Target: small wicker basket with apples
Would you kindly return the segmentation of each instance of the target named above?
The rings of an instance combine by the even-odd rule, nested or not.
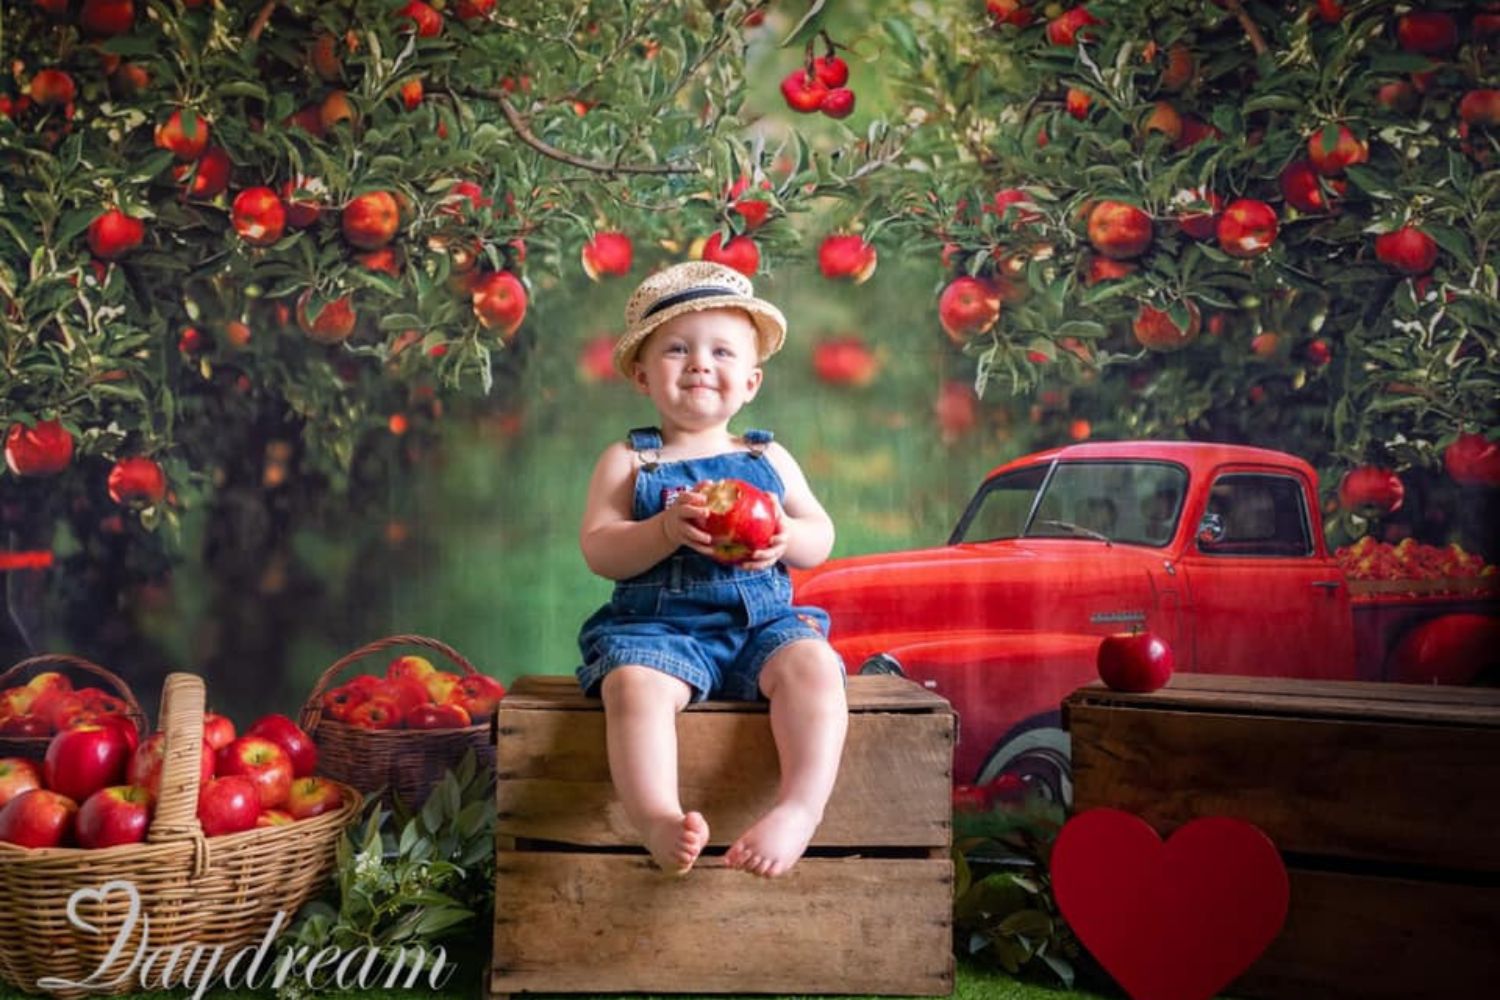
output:
[[[317,741],[321,772],[369,793],[380,792],[387,803],[397,802],[410,809],[419,808],[445,772],[456,767],[470,749],[482,763],[494,766],[495,752],[492,718],[505,689],[499,681],[478,671],[463,655],[439,640],[417,635],[396,635],[368,643],[338,660],[320,675],[301,712],[301,727]],[[438,668],[423,655],[396,655],[380,675],[359,673],[335,685],[342,673],[357,662],[403,646],[433,651],[458,668],[458,672]]]
[[[0,757],[22,757],[41,762],[53,735],[79,721],[97,722],[111,715],[128,722],[140,734],[148,727],[146,716],[128,684],[113,672],[79,656],[49,653],[22,659],[0,674]],[[85,674],[104,681],[111,690],[92,685],[76,686],[74,679]]]

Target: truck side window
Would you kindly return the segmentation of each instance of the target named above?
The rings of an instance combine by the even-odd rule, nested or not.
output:
[[[1212,486],[1205,516],[1196,537],[1199,551],[1208,555],[1253,556],[1307,556],[1313,549],[1302,485],[1295,478],[1268,474],[1236,473],[1222,476]]]
[[[1019,537],[1038,491],[1046,476],[1047,466],[1041,465],[995,477],[983,484],[962,515],[949,540],[949,545],[964,542],[978,542]]]

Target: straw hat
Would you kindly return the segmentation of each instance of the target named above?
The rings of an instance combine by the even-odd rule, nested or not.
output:
[[[719,308],[741,309],[748,313],[757,328],[760,360],[764,360],[780,349],[785,339],[786,319],[776,306],[755,297],[752,282],[738,271],[723,265],[706,261],[689,261],[668,267],[645,278],[629,299],[625,308],[626,330],[616,344],[613,356],[615,367],[628,379],[633,376],[633,364],[639,349],[647,337],[664,323],[684,313]]]

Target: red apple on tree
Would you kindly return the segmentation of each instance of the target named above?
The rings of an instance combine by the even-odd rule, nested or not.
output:
[[[1339,501],[1343,508],[1367,519],[1395,512],[1401,508],[1404,500],[1404,485],[1395,472],[1387,468],[1371,465],[1364,465],[1351,470],[1342,477],[1338,490]]]
[[[1000,313],[1000,295],[998,287],[987,279],[970,276],[961,276],[950,282],[939,296],[938,309],[940,323],[947,336],[956,344],[961,345],[975,335],[989,330],[998,320]]]
[[[1089,214],[1087,227],[1089,241],[1096,251],[1110,258],[1121,260],[1137,257],[1150,246],[1153,236],[1152,220],[1145,212],[1135,206],[1117,201],[1105,200],[1095,204]]]
[[[1500,443],[1488,440],[1483,434],[1472,432],[1463,432],[1444,450],[1443,461],[1445,470],[1451,479],[1460,484],[1495,488],[1500,486]]]
[[[1346,167],[1368,161],[1369,155],[1367,144],[1361,140],[1346,126],[1339,125],[1317,131],[1308,139],[1308,159],[1317,172],[1325,176],[1334,176],[1342,174]],[[1330,140],[1330,128],[1333,134]]]
[[[315,769],[317,760],[317,747],[309,735],[285,714],[273,713],[256,720],[247,731],[247,735],[263,737],[279,745],[286,753],[292,764],[294,778],[305,777],[312,774]]]
[[[1174,653],[1170,645],[1163,638],[1148,632],[1115,633],[1105,637],[1100,645],[1097,656],[1097,665],[1101,680],[1113,690],[1132,692],[1151,692],[1163,687],[1171,678],[1175,663]]]
[[[708,237],[703,246],[702,259],[730,267],[749,277],[753,277],[759,269],[760,263],[759,249],[750,237],[743,235],[735,236],[724,243],[722,232],[715,232]]]
[[[1033,18],[1033,13],[1026,0],[986,0],[986,9],[996,25],[1009,24],[1018,27],[1025,27],[1030,24]]]
[[[813,347],[812,362],[815,375],[820,381],[830,385],[867,386],[872,382],[880,368],[879,358],[864,340],[855,333],[822,340]]]
[[[591,384],[620,379],[620,375],[613,365],[613,353],[617,338],[609,334],[600,334],[587,340],[579,349],[577,361],[577,370],[579,377],[583,382]]]
[[[701,527],[712,539],[713,558],[722,563],[733,564],[746,561],[756,552],[766,547],[779,529],[780,522],[778,509],[773,496],[742,480],[727,478],[697,485],[697,489],[704,494],[707,508]]]
[[[438,37],[443,27],[443,18],[440,12],[421,0],[412,0],[396,12],[396,17],[411,21],[409,30],[415,31],[419,37],[428,38]]]
[[[122,783],[130,754],[127,740],[115,727],[86,723],[57,733],[49,743],[43,761],[43,776],[46,787],[80,803],[97,789]]]
[[[828,93],[828,87],[815,74],[799,68],[788,74],[781,82],[781,92],[789,109],[800,113],[807,114],[819,111],[823,101]]]
[[[262,809],[280,807],[286,800],[293,778],[292,762],[286,752],[277,744],[266,738],[255,736],[243,736],[216,752],[215,773],[223,777],[242,776],[250,779],[256,787]]]
[[[108,495],[114,502],[123,506],[149,506],[161,501],[166,493],[166,479],[161,467],[152,459],[142,456],[128,456],[115,462],[108,475],[106,483]]]
[[[1286,202],[1303,212],[1327,212],[1333,207],[1323,189],[1319,174],[1308,160],[1296,160],[1286,166],[1279,177],[1279,187]]]
[[[359,249],[372,250],[382,247],[393,239],[399,227],[400,213],[397,201],[391,193],[382,190],[363,193],[353,198],[342,211],[340,219],[341,231],[348,242]]]
[[[173,168],[173,178],[186,183],[186,194],[199,199],[211,199],[227,189],[229,182],[232,165],[227,153],[219,146],[210,146],[196,162],[181,164]]]
[[[754,230],[765,222],[772,207],[770,202],[752,194],[746,195],[750,187],[750,178],[742,175],[730,189],[727,196],[731,204],[731,208],[745,220],[745,229]],[[771,191],[772,187],[769,181],[763,179],[758,187],[762,190]]]
[[[98,790],[88,797],[79,808],[75,819],[76,837],[80,847],[95,849],[145,841],[150,818],[152,794],[144,788],[133,785],[115,785]]]
[[[524,320],[527,307],[527,295],[524,285],[518,277],[509,271],[498,271],[479,276],[473,283],[471,290],[472,308],[482,327],[498,331],[502,339],[508,341],[516,332]]]
[[[316,223],[321,214],[322,203],[320,195],[326,194],[326,186],[318,179],[299,176],[285,181],[279,190],[279,194],[284,204],[286,223],[294,228],[306,228]]]
[[[581,253],[582,266],[589,278],[596,281],[603,276],[622,276],[630,272],[633,262],[633,247],[630,237],[624,233],[615,231],[601,231],[583,246]]]
[[[341,343],[353,334],[357,319],[350,296],[346,295],[324,302],[316,312],[311,311],[313,290],[309,289],[302,293],[297,302],[296,315],[298,326],[314,341],[325,344]]]
[[[1221,249],[1232,256],[1249,258],[1265,252],[1275,241],[1279,228],[1279,223],[1275,210],[1265,202],[1253,199],[1238,199],[1225,208],[1217,228],[1217,238]]]
[[[813,70],[819,81],[829,88],[840,88],[845,86],[849,77],[849,69],[847,63],[838,56],[831,54],[825,57],[815,57],[813,61]]]
[[[1438,250],[1436,242],[1418,227],[1406,226],[1392,232],[1379,235],[1375,239],[1375,251],[1377,259],[1403,273],[1411,275],[1424,274],[1432,269],[1437,260]]]
[[[1458,46],[1457,24],[1451,16],[1445,13],[1417,10],[1398,18],[1396,32],[1399,45],[1406,51],[1432,55],[1444,55]]]
[[[0,840],[29,848],[44,848],[66,846],[73,839],[75,818],[78,810],[76,802],[60,792],[39,788],[20,793],[0,809]]]
[[[343,804],[343,790],[336,784],[324,777],[301,777],[293,782],[287,801],[286,812],[295,820],[302,820],[339,809]]]
[[[0,808],[22,793],[42,786],[42,775],[35,763],[25,758],[17,757],[0,757]]]
[[[819,110],[826,116],[836,119],[842,119],[848,117],[853,112],[856,102],[856,96],[853,90],[841,87],[828,90],[819,106]]]
[[[1173,199],[1173,204],[1180,209],[1177,219],[1180,229],[1193,239],[1208,240],[1215,236],[1218,218],[1222,208],[1222,199],[1218,194],[1201,188],[1180,190]]]
[[[197,815],[205,836],[211,837],[243,831],[254,827],[261,810],[259,789],[251,778],[239,775],[211,778],[200,790]]]
[[[1080,32],[1086,27],[1104,23],[1091,14],[1085,6],[1079,6],[1066,11],[1050,20],[1046,27],[1046,37],[1051,45],[1073,47],[1080,36]],[[1091,33],[1084,32],[1081,37],[1085,41],[1090,41],[1092,37]]]
[[[74,454],[74,438],[58,420],[42,420],[29,427],[20,423],[12,424],[6,434],[4,452],[6,465],[15,475],[37,477],[53,475],[68,467]]]
[[[107,260],[117,259],[143,243],[145,226],[143,221],[128,215],[118,208],[111,208],[95,218],[87,227],[87,241],[91,251],[97,257]]]
[[[851,279],[854,284],[863,284],[874,272],[877,265],[877,253],[875,248],[858,235],[832,235],[825,238],[820,245],[818,253],[819,267],[824,277],[832,279]]]
[[[1136,339],[1146,348],[1156,351],[1172,351],[1177,350],[1196,340],[1201,330],[1201,313],[1192,301],[1188,300],[1184,302],[1185,315],[1181,320],[1173,318],[1173,310],[1159,310],[1146,303],[1141,303],[1132,328]]]
[[[243,190],[234,199],[231,210],[231,223],[241,239],[253,246],[267,246],[279,240],[284,235],[286,220],[285,208],[276,193],[269,187],[259,186]]]
[[[1459,103],[1458,112],[1462,121],[1470,125],[1493,127],[1500,126],[1500,89],[1476,89],[1466,93]]]
[[[29,88],[30,97],[38,106],[67,105],[75,100],[77,92],[76,84],[71,75],[64,71],[52,68],[42,68],[33,75]]]

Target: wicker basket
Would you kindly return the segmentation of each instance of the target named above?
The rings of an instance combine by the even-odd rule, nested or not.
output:
[[[136,697],[130,688],[120,677],[103,667],[80,657],[64,654],[43,654],[19,661],[0,674],[0,691],[12,686],[20,676],[32,671],[40,672],[39,668],[73,670],[91,674],[107,682],[127,705],[126,716],[133,721],[139,733],[143,736],[149,731],[149,723]],[[52,735],[40,736],[0,736],[0,757],[17,756],[39,761],[43,759]]]
[[[319,748],[318,771],[367,793],[380,792],[387,805],[397,801],[406,808],[419,809],[445,772],[455,768],[471,749],[482,764],[494,765],[495,751],[490,718],[463,728],[439,730],[375,730],[348,725],[322,715],[322,697],[345,668],[366,657],[398,646],[415,646],[439,653],[468,675],[479,673],[459,652],[437,640],[417,635],[399,635],[377,640],[351,652],[325,670],[306,701],[301,714],[301,727],[313,737]]]
[[[244,946],[259,945],[280,910],[288,925],[302,903],[326,881],[336,860],[337,841],[363,804],[356,790],[345,786],[342,808],[294,823],[205,839],[196,816],[204,702],[203,679],[185,673],[167,677],[160,709],[165,742],[159,799],[145,843],[93,850],[72,848],[28,849],[0,842],[0,978],[19,989],[67,998],[105,993],[116,995],[138,990],[140,970],[104,985],[125,969],[139,946],[141,927],[149,928],[148,956],[159,948],[187,944],[186,955],[196,946],[223,946],[225,962]],[[100,898],[100,886],[114,880],[127,880],[139,893],[140,907],[134,934],[118,960],[87,989],[41,987],[38,980],[55,977],[77,983],[87,980],[104,962],[128,915],[129,897],[122,888]],[[69,899],[80,889],[94,892],[76,906],[76,918],[98,929],[88,934],[69,921]]]

